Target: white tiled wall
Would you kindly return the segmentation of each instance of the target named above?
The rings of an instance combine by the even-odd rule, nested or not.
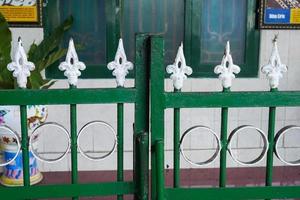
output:
[[[279,33],[279,39],[278,43],[279,49],[283,63],[287,64],[289,71],[284,76],[279,87],[280,90],[300,90],[300,31],[292,30],[273,31],[265,30],[261,32],[260,59],[260,66],[267,63],[269,58],[272,46],[271,41],[275,34]],[[195,125],[203,125],[211,127],[218,135],[220,132],[220,109],[183,109],[181,112],[181,134],[187,129]],[[253,125],[267,132],[268,122],[268,109],[264,108],[244,109],[230,109],[228,131],[230,132],[237,127],[246,124]],[[116,105],[88,105],[88,106],[78,106],[78,129],[91,120],[103,120],[109,123],[116,129]],[[132,169],[132,141],[133,105],[125,104],[125,169]],[[265,91],[269,90],[268,82],[260,72],[258,78],[239,78],[234,81],[232,91]],[[185,82],[183,91],[220,91],[222,88],[218,79],[212,79],[205,78],[201,79],[190,79]],[[277,120],[276,131],[287,125],[293,124],[300,125],[300,108],[278,108],[277,113]],[[165,119],[166,151],[165,155],[167,164],[172,168],[173,146],[173,117],[172,110],[166,110],[165,115]],[[79,170],[111,170],[116,169],[116,153],[113,156],[102,162],[95,163],[87,160],[79,155]],[[62,124],[69,130],[69,110],[68,106],[50,106],[48,121],[54,121]],[[23,36],[24,45],[27,49],[32,41],[40,41],[43,36],[42,29],[13,29],[13,37]],[[99,87],[103,88],[116,86],[114,80],[80,80],[79,87]],[[252,153],[240,155],[239,158],[244,159],[248,159],[259,153],[259,149],[262,145],[260,140],[251,138],[251,134],[247,137],[241,137],[248,141],[247,147],[258,147],[247,151]],[[40,164],[42,170],[47,171],[57,171],[70,170],[70,156],[58,164]],[[300,148],[289,150],[290,155],[284,155],[290,159],[298,157]],[[204,151],[193,151],[193,157],[202,156],[211,153],[209,149]],[[52,88],[68,88],[66,81],[58,81]],[[167,91],[173,90],[171,80],[165,80],[165,87]],[[228,166],[233,167],[239,167],[229,156],[228,159]],[[202,138],[210,143],[206,147],[214,147],[214,141],[210,138]],[[193,167],[181,158],[181,166],[188,168]],[[300,147],[299,135],[295,134],[295,141],[299,141],[295,145]],[[209,167],[219,167],[219,161],[212,163]],[[234,145],[241,145],[246,142],[236,140]],[[276,157],[274,161],[276,165],[283,165]],[[95,143],[92,138],[87,138],[86,142],[90,141],[97,148]],[[129,80],[126,86],[133,86],[133,81]],[[200,148],[194,143],[190,148]],[[264,160],[256,166],[263,166],[265,162]],[[46,143],[50,140],[44,139],[41,143]],[[106,142],[104,137],[101,142]]]

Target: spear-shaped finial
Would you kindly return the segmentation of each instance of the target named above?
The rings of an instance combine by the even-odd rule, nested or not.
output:
[[[124,48],[122,39],[119,39],[118,49],[117,50],[114,61],[108,63],[107,67],[109,70],[113,70],[113,76],[117,77],[116,78],[117,86],[120,87],[124,87],[126,76],[129,72],[129,70],[132,70],[134,66],[133,65],[130,61],[127,60],[127,57]]]
[[[175,61],[172,65],[168,65],[166,69],[167,73],[171,74],[170,78],[172,79],[174,88],[175,88],[178,90],[180,90],[183,86],[183,81],[187,79],[187,75],[191,75],[193,71],[192,68],[186,65],[186,62],[183,49],[183,43],[181,43],[180,48],[179,46],[178,51],[176,56]]]
[[[69,84],[75,86],[77,86],[78,78],[81,74],[80,70],[84,70],[86,67],[84,63],[79,61],[79,60],[75,47],[72,37],[69,42],[69,44],[68,51],[66,56],[66,60],[59,65],[59,69],[62,71],[65,71],[64,74],[68,79]]]
[[[223,58],[222,59],[221,64],[215,67],[214,72],[217,74],[219,74],[219,78],[222,82],[223,88],[230,88],[232,85],[232,81],[235,77],[235,74],[238,74],[240,71],[240,67],[236,65],[233,64],[233,60],[230,51],[230,43],[231,42],[227,41],[225,49]]]
[[[31,76],[30,75],[30,71],[32,71],[36,68],[35,67],[34,63],[30,62],[27,60],[27,56],[23,46],[21,38],[19,36],[17,46],[14,51],[12,57],[12,62],[7,65],[7,69],[10,71],[13,71],[13,75],[16,79],[17,77],[17,83],[20,88],[26,88],[27,84],[27,77]]]
[[[268,64],[263,66],[261,70],[262,72],[262,73],[266,74],[267,78],[269,79],[269,83],[271,88],[277,88],[279,85],[279,79],[283,77],[283,73],[287,72],[287,66],[284,64],[282,64],[281,59],[279,53],[277,43],[278,35],[277,33],[274,37],[273,42],[273,46],[272,51]]]

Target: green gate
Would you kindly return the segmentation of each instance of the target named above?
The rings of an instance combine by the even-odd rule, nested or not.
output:
[[[181,92],[179,87],[172,92],[165,92],[164,87],[165,70],[164,61],[164,42],[163,38],[159,36],[151,37],[151,70],[150,74],[151,80],[151,89],[150,87],[151,101],[151,157],[152,178],[151,191],[152,199],[162,200],[165,199],[172,200],[219,199],[273,199],[300,198],[300,186],[272,186],[273,156],[275,152],[276,142],[281,135],[281,133],[274,137],[275,125],[276,107],[285,107],[300,106],[300,91],[277,91],[278,75],[270,73],[268,66],[264,69],[271,78],[271,85],[273,89],[269,92],[230,92],[230,83],[226,82],[228,73],[225,68],[231,67],[231,71],[228,77],[232,78],[233,73],[238,73],[239,69],[237,66],[233,65],[229,50],[229,43],[227,46],[222,64],[223,69],[215,69],[215,72],[220,73],[224,88],[222,92]],[[180,185],[180,149],[182,137],[180,140],[180,108],[221,108],[221,136],[219,141],[220,159],[219,188],[187,188]],[[262,155],[256,160],[261,160],[265,153],[267,157],[265,183],[266,187],[226,187],[226,165],[227,149],[230,153],[229,143],[231,137],[227,138],[228,108],[241,108],[243,107],[269,107],[269,113],[268,136],[265,136],[265,147]],[[174,109],[174,130],[173,137],[174,149],[173,162],[174,167],[173,182],[173,187],[168,189],[165,185],[164,150],[165,133],[164,132],[164,111],[169,108]],[[168,73],[173,73],[172,77],[175,88],[177,83],[180,85],[183,77],[191,73],[191,69],[185,67],[183,51],[178,54],[174,65],[166,69]],[[279,74],[285,71],[285,66],[281,65],[279,57],[278,51],[274,51],[272,56],[278,60],[272,60],[274,65],[278,66],[277,71]],[[214,160],[219,152],[216,153],[209,161]],[[299,161],[289,164],[294,165],[299,165]],[[176,73],[184,73],[177,77]],[[277,46],[273,49],[277,50]]]
[[[277,106],[285,107],[300,106],[300,91],[286,92],[278,91],[275,86],[270,92],[231,92],[226,82],[223,92],[180,92],[180,85],[184,79],[173,76],[174,80],[178,79],[178,88],[173,92],[164,92],[165,69],[164,64],[164,39],[159,36],[150,37],[144,34],[136,36],[135,79],[135,88],[123,88],[121,83],[119,88],[89,89],[77,89],[75,84],[71,84],[69,89],[37,90],[29,90],[25,89],[0,91],[0,105],[15,105],[20,106],[21,118],[21,148],[23,156],[24,186],[15,188],[0,187],[0,198],[6,200],[22,199],[69,198],[78,199],[82,197],[111,196],[118,196],[118,199],[122,199],[123,195],[134,194],[134,199],[148,199],[148,165],[149,93],[151,104],[150,110],[151,138],[151,198],[160,200],[167,199],[173,200],[206,199],[259,199],[300,198],[300,186],[272,186],[273,157],[277,140],[280,134],[275,137],[274,131],[276,111]],[[70,128],[72,176],[72,184],[48,185],[42,185],[30,186],[29,159],[29,145],[27,129],[27,118],[26,105],[70,105]],[[180,186],[180,128],[180,108],[218,108],[222,109],[221,124],[221,137],[219,141],[220,159],[220,188],[185,188]],[[226,187],[226,159],[229,148],[230,140],[227,136],[228,109],[236,107],[269,107],[269,128],[264,150],[267,155],[266,176],[266,187],[244,187],[232,188]],[[116,182],[100,183],[78,183],[77,152],[77,125],[76,104],[116,104],[118,120],[117,125],[117,149],[118,157],[117,168],[118,174]],[[124,103],[135,103],[134,144],[134,176],[132,181],[124,181],[123,168],[123,120],[124,114],[123,109]],[[174,108],[174,188],[165,188],[164,161],[164,111],[168,108]],[[182,56],[183,52],[181,47],[182,54],[178,56],[177,65],[185,66]],[[78,62],[74,54],[75,48],[68,64],[73,64]],[[126,58],[120,56],[115,60],[115,64],[125,62]],[[225,67],[232,64],[230,59],[223,63]],[[171,67],[167,71],[175,74],[176,70]],[[191,74],[190,69],[186,68],[184,74]],[[115,66],[111,64],[108,68],[115,70]],[[289,164],[299,165],[298,161]],[[149,86],[148,77],[152,78]],[[229,56],[229,45],[226,51]],[[63,65],[61,69],[68,70]],[[232,71],[237,74],[237,68]],[[121,75],[115,72],[116,76]]]
[[[79,70],[83,70],[84,64],[78,61],[73,42],[71,40],[66,61],[64,65],[60,65],[60,70],[66,70],[65,75],[69,77],[70,88],[66,89],[34,90],[23,89],[13,90],[0,90],[0,105],[13,105],[20,106],[21,128],[21,150],[23,154],[23,174],[24,186],[14,188],[4,187],[0,187],[0,200],[28,199],[63,198],[68,197],[74,199],[78,199],[82,197],[111,196],[118,196],[118,199],[123,199],[123,195],[133,194],[135,199],[147,199],[148,193],[148,125],[149,118],[148,107],[148,74],[147,65],[148,45],[146,41],[147,35],[140,35],[136,37],[136,54],[134,66],[135,70],[135,88],[124,88],[122,83],[118,83],[119,87],[115,88],[91,89],[76,89],[76,83]],[[27,124],[27,105],[70,105],[70,128],[71,174],[71,184],[51,185],[30,185],[29,159],[29,146]],[[77,110],[76,106],[79,104],[109,104],[113,104],[117,105],[117,180],[114,182],[90,183],[79,183],[78,178],[77,153],[78,148],[77,143]],[[124,103],[133,103],[135,107],[134,140],[134,176],[132,181],[124,181],[123,156],[123,135]],[[127,61],[124,51],[120,51],[121,45],[118,49],[115,62],[107,66],[117,74],[117,66]],[[16,60],[20,65],[27,64],[27,59],[23,57],[21,49],[19,55],[22,61]],[[77,69],[74,71],[68,71],[69,65]],[[131,64],[125,63],[125,67],[132,68]],[[19,40],[19,49],[23,45]],[[74,73],[76,74],[75,80]]]

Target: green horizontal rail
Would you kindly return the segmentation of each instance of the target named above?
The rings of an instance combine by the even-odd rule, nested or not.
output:
[[[132,88],[104,88],[102,89],[62,89],[40,90],[0,90],[0,105],[48,105],[71,104],[90,104],[113,103],[135,103],[136,90]]]
[[[229,188],[169,188],[165,191],[167,199],[172,200],[193,200],[201,198],[207,200],[227,200],[250,199],[259,199],[270,198],[275,199],[282,198],[286,199],[287,198],[300,198],[300,186],[272,186],[268,187],[251,187]]]
[[[194,92],[176,93],[165,93],[165,108],[204,108],[227,107],[263,107],[294,106],[300,106],[300,91],[288,91],[280,92],[282,91],[271,92],[232,92],[228,93],[216,92],[204,92],[198,93]]]
[[[42,199],[47,198],[63,198],[76,196],[81,197],[104,196],[108,196],[126,194],[134,194],[134,182],[113,182],[111,183],[106,183],[84,184],[60,185],[41,185],[28,187],[6,188],[0,188],[0,195],[1,199],[10,200],[17,200],[29,198],[33,199],[37,198]]]

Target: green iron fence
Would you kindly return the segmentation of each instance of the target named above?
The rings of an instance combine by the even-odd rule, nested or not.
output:
[[[262,71],[267,74],[272,88],[269,92],[265,91],[257,92],[236,92],[230,91],[231,82],[235,74],[239,73],[240,67],[233,65],[228,42],[221,65],[215,68],[215,72],[220,75],[224,88],[222,92],[180,92],[183,81],[191,72],[190,68],[186,66],[181,45],[174,64],[167,67],[167,72],[172,74],[173,84],[175,88],[174,92],[165,92],[164,87],[164,78],[165,74],[164,59],[164,39],[158,35],[151,38],[151,70],[150,75],[151,79],[150,83],[151,109],[151,176],[152,182],[151,191],[152,199],[162,200],[167,199],[173,200],[218,199],[275,199],[300,198],[300,186],[272,186],[273,161],[273,157],[276,152],[276,144],[283,131],[293,126],[287,127],[283,129],[275,137],[275,125],[276,107],[285,107],[300,106],[300,91],[278,91],[277,87],[282,73],[286,71],[286,66],[281,64],[275,40],[271,59],[269,65],[265,66]],[[181,144],[189,130],[187,130],[180,139],[180,108],[221,108],[221,121],[220,140],[215,134],[215,137],[219,144],[213,157],[204,163],[193,163],[199,165],[210,163],[220,154],[219,182],[219,188],[188,188],[180,185],[180,152],[184,154]],[[266,166],[265,187],[226,187],[226,170],[227,150],[230,154],[230,139],[234,133],[246,127],[239,127],[239,129],[232,132],[229,137],[227,136],[228,112],[229,108],[246,108],[248,107],[269,107],[269,112],[268,133],[265,137],[262,131],[258,130],[263,138],[265,145],[262,153],[257,159],[250,163],[239,163],[244,164],[254,164],[266,155],[267,159]],[[174,149],[173,162],[174,167],[173,182],[173,187],[170,188],[165,186],[164,149],[165,142],[164,121],[164,111],[169,108],[174,109],[174,128],[173,139]],[[292,165],[300,165],[299,161],[286,163]],[[198,126],[193,128],[210,128]]]
[[[78,70],[84,68],[77,58],[75,49],[71,48],[69,56],[65,64],[61,66],[61,70],[68,70],[68,66],[77,67],[75,80],[71,70],[68,74],[70,89],[32,90],[24,89],[0,91],[0,105],[15,105],[20,106],[21,118],[21,148],[23,155],[24,186],[15,188],[0,187],[0,199],[20,199],[69,198],[78,199],[82,197],[111,196],[116,195],[122,200],[123,195],[134,194],[134,199],[148,199],[148,165],[149,93],[151,104],[150,110],[151,138],[151,198],[160,200],[165,199],[235,199],[261,199],[300,198],[300,186],[272,186],[272,180],[273,158],[277,140],[285,130],[275,136],[275,125],[276,107],[285,107],[300,106],[300,91],[277,91],[279,76],[272,72],[272,65],[266,67],[265,72],[269,75],[272,88],[270,92],[230,92],[232,75],[239,73],[239,68],[233,65],[228,45],[226,49],[223,62],[215,71],[220,75],[224,88],[223,92],[180,92],[185,77],[193,72],[185,64],[182,45],[180,49],[174,65],[168,66],[167,72],[172,73],[175,88],[175,92],[164,92],[164,85],[165,70],[163,57],[164,53],[164,39],[159,36],[150,37],[145,34],[136,36],[135,79],[135,88],[122,88],[126,73],[132,66],[128,63],[120,45],[115,61],[108,65],[109,69],[114,70],[114,75],[117,76],[118,88],[89,89],[76,89]],[[28,142],[26,105],[70,105],[70,143],[72,171],[72,184],[40,185],[30,186],[29,153],[30,142]],[[116,104],[118,120],[117,137],[118,169],[116,182],[88,183],[83,184],[78,181],[77,154],[77,117],[76,113],[78,104],[109,104]],[[180,138],[180,108],[221,108],[221,135],[220,140],[215,134],[218,144],[217,155],[220,150],[220,171],[219,188],[185,188],[180,185],[180,162],[181,143],[188,131]],[[232,188],[226,187],[226,167],[227,149],[230,153],[230,143],[231,133],[227,138],[228,108],[240,108],[243,107],[269,107],[269,128],[264,150],[258,161],[267,153],[266,176],[266,187],[242,187]],[[124,103],[135,103],[134,144],[134,176],[132,181],[124,181],[123,166],[123,131]],[[164,161],[164,109],[174,108],[174,183],[172,188],[165,188]],[[285,66],[280,63],[278,52],[274,51],[272,55],[277,62],[270,63],[279,66],[277,73],[282,74]],[[122,63],[125,71],[117,71]],[[212,162],[217,157],[214,155],[208,162]],[[295,161],[290,165],[298,165],[299,161]],[[149,86],[148,77],[152,78]]]
[[[28,62],[20,40],[17,52],[17,59],[13,62],[15,72],[20,69],[25,69],[19,71],[18,82],[21,88],[16,90],[0,90],[0,105],[11,105],[20,106],[21,128],[21,149],[23,157],[23,178],[24,186],[12,188],[6,187],[0,187],[0,200],[26,199],[63,198],[68,197],[74,199],[78,199],[82,197],[109,196],[117,195],[119,200],[123,199],[123,195],[133,194],[135,199],[147,199],[148,193],[148,123],[149,119],[148,106],[148,82],[147,57],[148,45],[146,41],[147,35],[138,35],[136,38],[136,46],[135,69],[136,76],[135,81],[135,87],[131,88],[123,88],[127,70],[132,69],[133,65],[127,62],[125,53],[123,50],[122,40],[120,42],[117,54],[115,60],[108,65],[109,69],[114,70],[114,75],[117,76],[118,88],[90,89],[82,89],[76,88],[79,71],[85,69],[84,64],[79,61],[72,40],[70,43],[66,61],[60,65],[60,70],[66,70],[65,74],[68,78],[70,85],[70,89],[31,90],[26,88],[26,81],[27,77],[23,74],[24,70],[33,70],[27,66],[34,65]],[[39,185],[30,186],[29,157],[30,143],[28,138],[26,105],[70,105],[70,135],[71,167],[71,184]],[[78,148],[77,141],[77,104],[115,104],[117,108],[117,180],[114,182],[90,183],[80,183],[78,179],[77,152]],[[124,169],[123,165],[124,157],[123,139],[124,107],[124,103],[133,103],[135,107],[134,142],[134,176],[132,181],[124,181]]]

